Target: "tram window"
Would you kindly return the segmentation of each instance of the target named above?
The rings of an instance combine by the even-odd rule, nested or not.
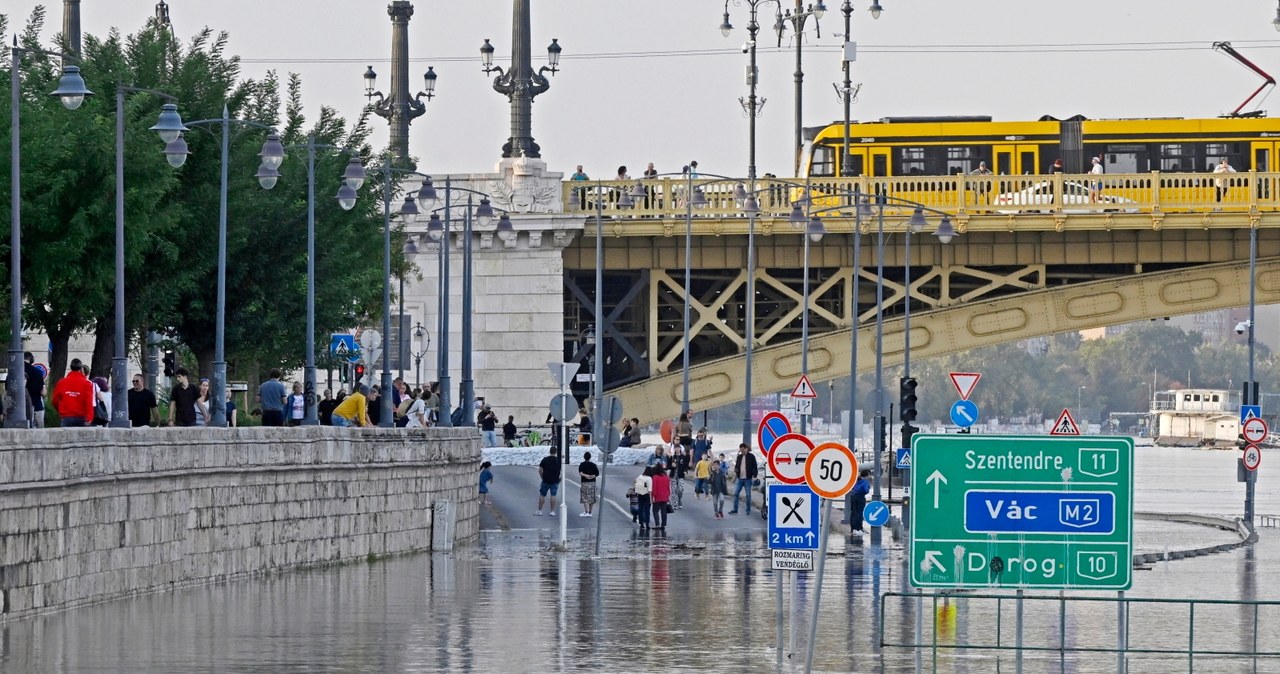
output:
[[[1157,150],[1159,154],[1159,167],[1162,172],[1178,172],[1191,171],[1195,165],[1195,155],[1193,146],[1181,144],[1163,144],[1158,146]]]
[[[843,171],[843,175],[852,176],[861,176],[864,172],[864,156],[851,154],[845,157],[846,165]]]
[[[879,153],[874,153],[872,159],[872,173],[876,176],[888,176],[887,155]]]
[[[926,164],[925,149],[921,147],[905,147],[900,149],[899,158],[900,158],[897,170],[897,175],[922,175],[926,173]]]
[[[979,153],[979,148],[971,146],[945,147],[945,173],[949,175],[970,173],[977,169],[980,162],[986,161],[984,157]]]
[[[829,177],[834,176],[835,162],[835,154],[833,148],[824,146],[816,146],[813,151],[813,155],[810,172],[811,175]]]
[[[1036,165],[1036,153],[1033,151],[1025,151],[1019,153],[1019,159],[1023,174],[1030,174],[1034,172]]]
[[[1209,143],[1204,146],[1205,150],[1204,162],[1205,170],[1211,172],[1224,157],[1234,167],[1239,167],[1244,164],[1244,160],[1248,155],[1242,152],[1241,143]]]

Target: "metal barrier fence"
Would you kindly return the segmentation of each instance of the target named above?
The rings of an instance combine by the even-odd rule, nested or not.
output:
[[[935,672],[940,659],[953,652],[982,650],[1036,654],[1080,655],[1116,655],[1115,670],[1123,672],[1131,655],[1185,659],[1188,671],[1193,671],[1197,657],[1280,658],[1280,600],[1256,600],[1136,598],[1119,594],[1082,596],[1027,594],[1020,597],[1010,594],[891,592],[882,594],[878,629],[882,648],[900,647],[930,652]],[[912,639],[895,640],[889,637],[891,624],[900,626],[922,613],[926,605],[932,618],[918,623]],[[892,622],[893,598],[903,599],[900,622]],[[991,634],[970,634],[974,627],[990,627]],[[1020,621],[1023,633],[1016,633]]]

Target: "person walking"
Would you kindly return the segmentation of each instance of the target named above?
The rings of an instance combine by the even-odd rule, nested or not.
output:
[[[209,425],[211,414],[211,390],[209,378],[201,378],[197,387],[197,395],[193,405],[195,416],[195,426],[205,427]]]
[[[426,428],[428,425],[428,417],[426,405],[422,397],[422,392],[416,389],[407,393],[405,401],[409,403],[408,408],[404,416],[406,420],[404,428]]]
[[[651,505],[652,501],[653,476],[654,468],[646,467],[636,479],[633,484],[633,489],[638,500],[637,508],[641,532],[649,530]]]
[[[196,418],[195,401],[198,394],[197,389],[189,384],[189,372],[184,368],[178,368],[174,374],[176,383],[171,392],[168,420],[170,426],[179,426],[188,427],[196,425]]]
[[[671,496],[671,483],[665,471],[655,471],[651,476],[651,498],[653,518],[652,523],[654,528],[661,530],[666,530],[668,509]]]
[[[287,416],[287,425],[292,427],[301,426],[305,415],[305,399],[303,393],[303,383],[294,381],[292,388],[292,392],[287,396],[284,407],[285,413]]]
[[[42,370],[34,366],[34,355],[30,352],[24,352],[24,362],[25,382],[27,393],[31,401],[33,414],[29,418],[31,428],[43,428],[45,424],[45,410],[44,399],[46,384]]]
[[[695,466],[695,498],[701,499],[705,496],[710,499],[709,482],[713,463],[705,453]]]
[[[95,406],[94,387],[82,371],[84,368],[81,360],[77,358],[71,361],[68,374],[55,385],[51,401],[60,418],[60,427],[85,427],[93,420]]]
[[[1100,201],[1102,187],[1102,183],[1100,178],[1091,178],[1089,182],[1090,194],[1090,201],[1094,203]],[[1092,166],[1089,172],[1091,176],[1100,176],[1104,174],[1104,168],[1102,162],[1101,157],[1096,156],[1091,159]]]
[[[584,459],[579,465],[578,470],[580,482],[580,501],[584,510],[578,516],[583,517],[592,517],[593,506],[598,501],[598,491],[597,482],[600,472],[599,467],[591,460],[592,456],[590,452],[584,452]]]
[[[269,379],[260,386],[259,395],[259,400],[261,404],[263,426],[285,426],[285,413],[286,389],[281,381],[282,373],[279,368],[273,368],[269,374]]]
[[[739,499],[743,491],[746,490],[746,515],[751,513],[752,498],[751,494],[753,482],[758,476],[758,466],[756,458],[747,445],[744,443],[739,445],[739,453],[734,462],[734,474],[736,478],[733,507],[728,514],[737,514],[739,510]]]
[[[850,501],[850,506],[847,514],[851,532],[863,532],[863,512],[866,506],[867,498],[871,487],[869,479],[872,470],[863,468],[850,493],[852,497]]]
[[[692,460],[695,464],[705,456],[709,459],[712,446],[712,439],[708,437],[708,429],[704,427],[699,429],[698,433],[694,440],[693,449]]]
[[[489,505],[492,503],[488,496],[489,494],[489,485],[493,480],[494,476],[491,469],[491,462],[486,461],[481,464],[481,469],[479,477],[479,493],[482,505]]]
[[[683,483],[689,468],[688,455],[682,445],[676,445],[673,450],[672,459],[668,469],[668,475],[672,482],[673,498],[673,509],[682,509],[683,491]]]
[[[708,484],[709,497],[712,501],[714,517],[716,519],[724,519],[724,504],[725,498],[728,494],[726,476],[719,462],[711,462]]]
[[[141,372],[132,377],[132,386],[127,393],[128,411],[131,427],[144,427],[154,425],[158,422],[158,405],[156,397],[153,392],[144,387],[144,376]]]
[[[549,515],[554,517],[556,513],[556,502],[561,479],[561,467],[559,453],[556,447],[551,447],[547,456],[543,457],[538,467],[540,479],[539,494],[536,516],[541,516],[545,500],[549,495]]]

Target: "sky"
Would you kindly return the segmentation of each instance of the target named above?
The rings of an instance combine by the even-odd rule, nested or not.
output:
[[[986,115],[1006,120],[1082,114],[1091,117],[1213,117],[1233,109],[1261,83],[1259,77],[1210,47],[1214,41],[1228,41],[1265,70],[1280,74],[1280,35],[1274,28],[1275,0],[1079,0],[1066,4],[1041,0],[882,0],[883,16],[874,21],[867,10],[871,0],[856,0],[851,33],[859,51],[851,79],[861,87],[852,115],[855,120],[901,115]],[[551,170],[569,172],[580,163],[593,178],[612,178],[620,164],[637,176],[651,160],[664,173],[696,159],[704,172],[745,176],[748,159],[748,123],[737,100],[745,94],[747,2],[730,0],[731,37],[719,34],[724,0],[551,0],[531,3],[534,68],[546,64],[545,47],[556,37],[563,48],[561,71],[533,105],[533,133]],[[362,74],[372,64],[385,92],[390,74],[390,23],[385,0],[167,0],[175,33],[185,41],[206,26],[230,33],[230,52],[242,56],[244,77],[259,77],[269,70],[300,73],[308,115],[326,105],[353,119],[364,105]],[[509,133],[509,106],[481,70],[479,47],[489,37],[496,49],[495,63],[506,66],[511,49],[511,0],[418,1],[410,25],[410,82],[417,88],[429,64],[438,72],[437,96],[411,127],[410,148],[422,170],[436,174],[492,171]],[[794,117],[794,39],[789,33],[779,50],[772,29],[775,3],[761,7],[760,93],[767,101],[757,124],[757,172],[792,176]],[[841,119],[841,101],[831,85],[841,80],[842,0],[829,0],[819,38],[810,20],[804,38],[804,126],[816,126]],[[153,13],[157,0],[81,0],[84,33],[136,32]],[[13,31],[23,26],[37,1],[5,0]],[[47,38],[61,30],[61,1],[48,0]],[[387,124],[376,118],[375,147],[387,144]],[[1279,109],[1280,95],[1264,102]]]

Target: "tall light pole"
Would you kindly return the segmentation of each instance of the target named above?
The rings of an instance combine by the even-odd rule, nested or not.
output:
[[[821,241],[825,232],[821,219],[816,215],[811,218],[807,217],[798,202],[794,202],[790,219],[791,225],[803,230],[802,326],[801,349],[801,375],[807,378],[808,370],[810,270],[810,242],[816,243]],[[808,415],[800,415],[800,434],[806,434],[808,430]],[[803,200],[808,210],[812,204],[811,197],[807,191]]]
[[[269,125],[257,121],[229,118],[228,107],[224,104],[221,118],[189,122],[188,126],[197,127],[216,124],[221,127],[219,214],[217,298],[215,326],[215,352],[211,384],[212,412],[210,426],[227,427],[225,392],[226,388],[225,331],[226,297],[227,236],[229,140],[230,128],[233,124],[273,131]],[[314,388],[310,392],[314,398]]]
[[[128,415],[127,388],[127,346],[125,316],[125,297],[124,148],[124,105],[126,93],[147,93],[171,101],[178,99],[166,93],[149,89],[119,85],[116,91],[115,170],[115,316],[114,355],[112,361],[112,409],[109,426],[126,429],[131,425]],[[165,103],[162,108],[157,124],[149,129],[157,132],[165,144],[164,153],[170,165],[176,169],[184,164],[189,153],[182,134],[186,129],[174,103]]]
[[[1257,246],[1257,222],[1250,225],[1249,301],[1248,338],[1248,380],[1245,387],[1247,403],[1253,405],[1260,404],[1255,376],[1256,295],[1257,275],[1256,268]],[[1244,509],[1244,521],[1252,528],[1254,519],[1257,471],[1246,471],[1246,495]],[[1280,12],[1276,18],[1280,22]],[[1276,27],[1280,31],[1280,23]]]
[[[483,69],[486,74],[499,73],[493,84],[494,90],[508,97],[511,107],[511,136],[503,148],[503,158],[521,157],[540,158],[540,148],[534,140],[532,133],[532,99],[550,89],[550,82],[542,74],[549,72],[554,76],[558,71],[558,65],[562,49],[555,38],[548,47],[548,65],[542,67],[535,73],[532,68],[531,51],[530,0],[513,0],[512,49],[511,61],[508,71],[492,64],[494,49],[487,37],[480,49],[482,58]]]
[[[413,326],[412,333],[414,349],[411,355],[414,359],[415,365],[415,383],[417,387],[421,388],[422,384],[421,379],[421,363],[422,359],[430,345],[430,333],[422,323],[418,322]]]
[[[371,105],[371,110],[377,115],[387,119],[391,128],[389,149],[397,164],[409,158],[408,145],[408,133],[410,122],[425,113],[426,104],[421,100],[424,96],[428,101],[433,97],[436,75],[430,66],[424,76],[425,90],[414,95],[410,94],[408,71],[408,25],[414,11],[412,4],[407,0],[393,0],[387,9],[392,23],[392,80],[388,96],[374,90],[376,74],[370,65],[363,76],[368,99],[378,98],[378,102]]]
[[[404,329],[405,305],[405,275],[403,271],[399,275],[399,288],[398,299],[399,307],[397,317],[397,343],[396,347],[399,366],[399,377],[403,381],[406,367],[403,356],[405,352],[403,344],[405,339]],[[410,236],[402,247],[402,254],[406,259],[417,254],[418,250],[416,242]],[[412,195],[407,195],[406,200],[413,198]]]
[[[821,37],[820,19],[825,15],[827,8],[822,0],[817,0],[816,4],[810,4],[806,10],[802,0],[795,0],[795,10],[787,9],[784,16],[780,1],[778,5],[778,13],[774,28],[778,41],[778,47],[781,48],[783,38],[789,24],[793,32],[795,42],[794,103],[794,175],[799,178],[803,145],[802,108],[804,75],[802,66],[803,52],[803,36],[808,19],[813,18],[817,37]]]
[[[26,428],[29,424],[25,408],[26,383],[22,328],[21,246],[20,127],[20,72],[22,55],[29,52],[69,59],[68,54],[20,48],[15,34],[11,55],[11,230],[10,235],[11,331],[6,385],[8,400],[11,405],[5,412],[5,426],[11,428]],[[67,110],[76,110],[83,102],[85,97],[94,95],[87,88],[77,66],[65,65],[58,87],[51,95],[58,97]]]
[[[351,155],[351,151],[330,145],[317,143],[314,134],[309,134],[303,147],[307,153],[307,306],[304,376],[304,392],[305,410],[303,425],[319,425],[316,400],[315,329],[315,165],[317,149],[335,150]],[[259,155],[263,161],[256,174],[260,186],[264,189],[271,190],[278,181],[279,169],[285,158],[285,148],[276,132],[272,131],[268,135]],[[340,207],[348,211],[355,207],[359,189],[365,180],[366,172],[359,157],[352,155],[348,160],[336,198]]]

